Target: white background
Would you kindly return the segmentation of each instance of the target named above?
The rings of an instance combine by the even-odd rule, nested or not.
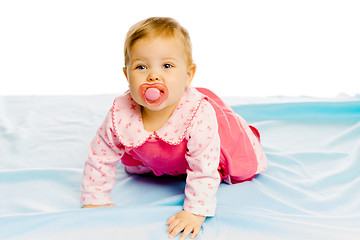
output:
[[[123,62],[123,43],[127,31],[134,23],[151,16],[168,16],[176,18],[190,33],[194,49],[193,53],[198,69],[193,85],[210,88],[222,96],[302,96],[329,97],[345,94],[352,96],[360,93],[360,1],[340,0],[253,0],[249,1],[211,0],[202,1],[190,0],[173,1],[157,0],[100,1],[62,0],[33,0],[29,1],[7,0],[0,0],[0,95],[79,95],[113,93],[123,93],[127,88],[127,82],[122,72]]]

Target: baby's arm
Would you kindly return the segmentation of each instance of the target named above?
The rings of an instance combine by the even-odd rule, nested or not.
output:
[[[214,216],[216,207],[216,193],[221,180],[218,170],[220,155],[220,142],[216,117],[215,112],[208,102],[204,102],[201,106],[198,113],[193,120],[194,125],[190,130],[188,138],[188,150],[186,156],[189,167],[187,171],[187,182],[185,190],[186,197],[184,203],[184,210],[169,218],[167,225],[169,225],[168,232],[172,238],[182,231],[184,231],[180,239],[185,239],[193,231],[191,238],[195,238],[199,232],[202,224],[207,216]]]
[[[218,170],[220,158],[220,138],[218,132],[218,127],[215,112],[209,103],[207,101],[200,106],[199,112],[194,119],[194,125],[190,132],[191,136],[188,141],[188,149],[186,157],[189,167],[187,170],[187,177],[185,191],[186,197],[184,203],[184,210],[198,215],[207,216],[214,216],[216,208],[216,195],[221,179]]]
[[[118,163],[124,152],[124,148],[115,135],[112,126],[111,117],[111,113],[110,111],[107,117],[97,132],[95,137],[91,143],[89,149],[88,158],[85,164],[83,176],[82,189],[82,202],[85,207],[106,206],[110,206],[112,205],[110,197],[111,191],[115,182],[116,170]]]

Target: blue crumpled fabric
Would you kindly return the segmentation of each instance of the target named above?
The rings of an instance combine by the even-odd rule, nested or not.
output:
[[[116,207],[89,209],[81,209],[80,190],[83,166],[87,156],[87,147],[112,104],[114,94],[93,96],[0,96],[0,239],[140,239],[168,239],[165,223],[169,217],[182,209],[185,183],[182,178],[128,175],[120,164],[112,197]],[[261,103],[246,103],[234,106],[234,110],[260,131],[262,143],[269,160],[268,170],[251,181],[233,185],[221,184],[218,194],[217,211],[216,216],[206,220],[197,239],[268,239],[284,240],[323,239],[330,240],[359,239],[360,229],[360,100],[344,101],[268,102]]]

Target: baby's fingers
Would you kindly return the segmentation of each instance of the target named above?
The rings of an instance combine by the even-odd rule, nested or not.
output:
[[[199,226],[195,227],[192,236],[191,234],[191,239],[195,239],[200,232],[201,228],[202,227],[197,227]]]
[[[191,232],[196,232],[194,231],[195,227],[191,225],[187,225],[184,230],[182,235],[181,236],[180,240],[185,240]],[[193,239],[197,236],[193,237],[194,233],[191,237]]]
[[[177,219],[172,220],[169,224],[169,228],[168,226],[167,233],[170,234],[171,234],[174,229],[179,223],[180,221]]]
[[[171,239],[178,235],[180,232],[184,230],[185,226],[186,225],[182,222],[176,221],[176,224],[171,224],[168,230],[169,235],[169,239],[170,237]]]
[[[168,227],[171,223],[176,217],[176,215],[174,215],[170,217],[167,222],[166,224]]]

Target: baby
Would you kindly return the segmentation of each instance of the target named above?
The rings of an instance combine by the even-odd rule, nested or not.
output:
[[[134,25],[128,32],[124,47],[125,65],[123,71],[129,84],[129,91],[115,99],[112,107],[89,147],[89,157],[85,164],[82,187],[82,201],[85,208],[107,206],[114,206],[109,196],[114,185],[117,165],[121,161],[126,171],[131,174],[180,175],[186,174],[185,200],[182,210],[168,219],[168,234],[171,239],[183,231],[180,239],[184,239],[191,234],[191,239],[197,236],[206,217],[214,216],[216,207],[216,192],[222,180],[230,184],[249,180],[266,169],[266,157],[260,145],[258,131],[250,126],[219,98],[209,90],[202,88],[194,88],[190,86],[196,71],[196,66],[193,62],[191,42],[188,32],[172,18],[149,18]]]

